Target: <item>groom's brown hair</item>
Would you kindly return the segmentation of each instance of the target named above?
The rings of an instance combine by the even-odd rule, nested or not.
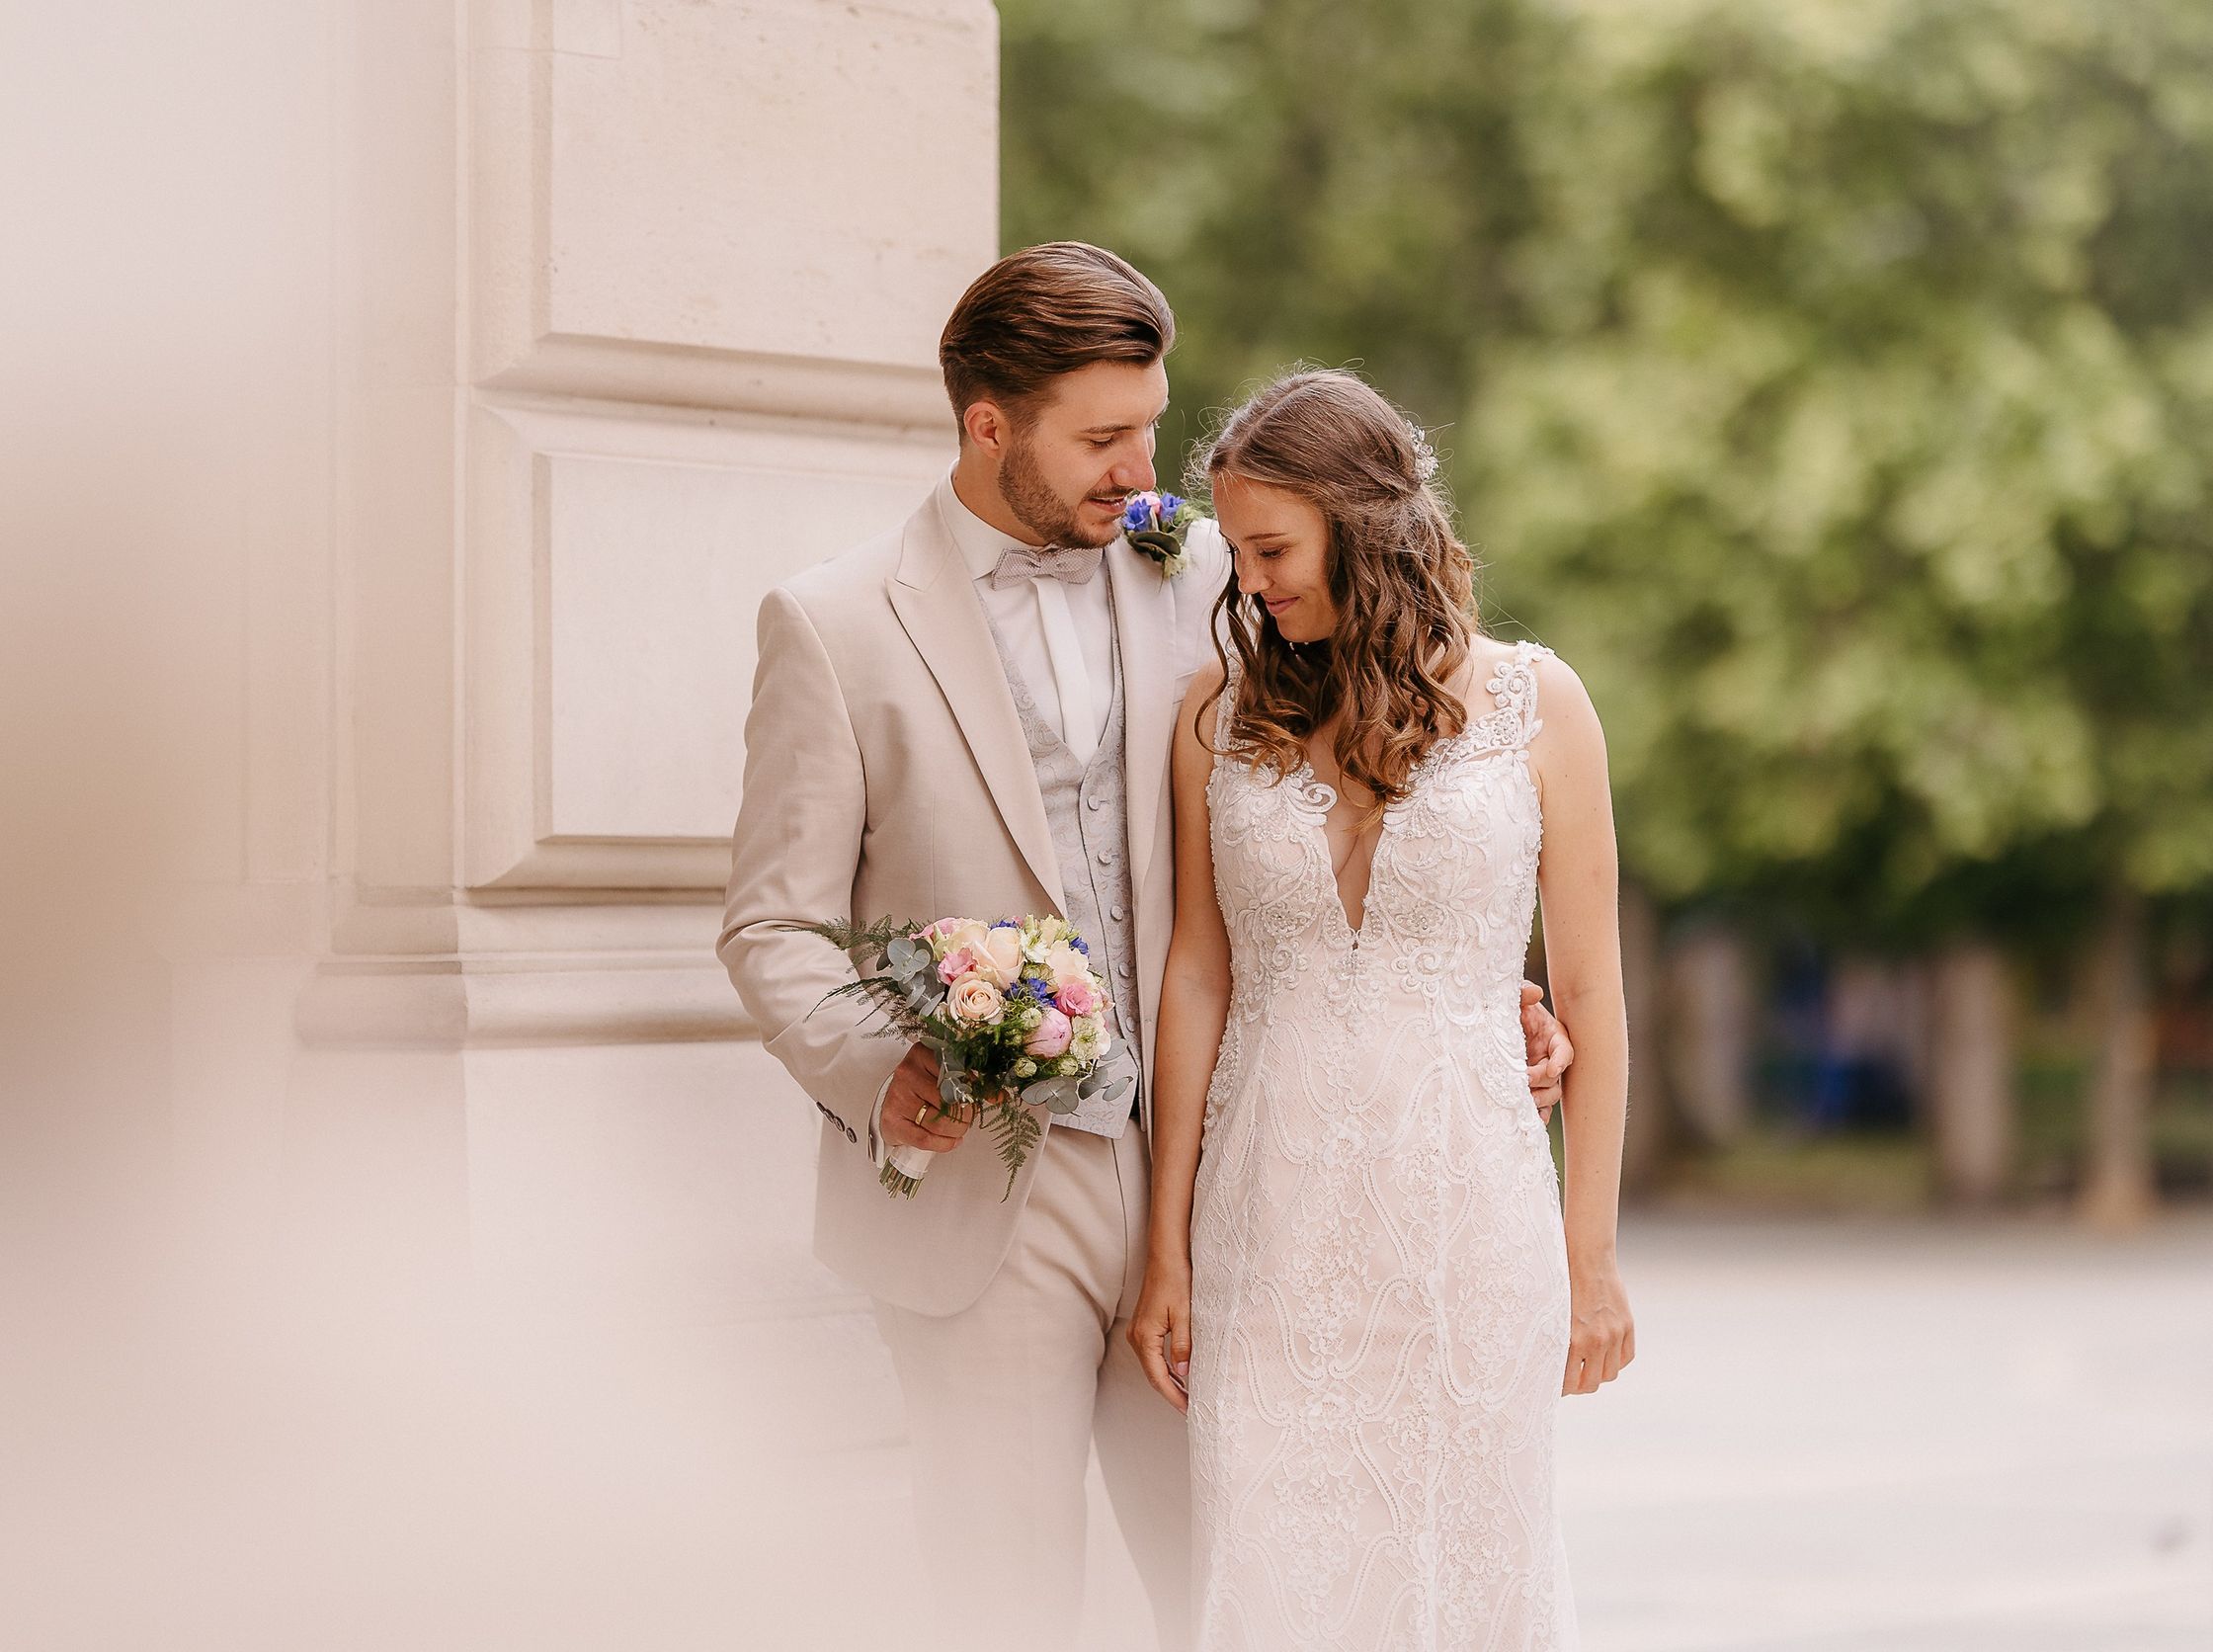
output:
[[[1083,242],[1059,241],[1029,247],[1000,260],[973,283],[957,303],[941,337],[939,354],[946,390],[957,419],[977,400],[993,400],[1022,420],[1054,377],[1100,361],[1118,361],[1146,367],[1163,358],[1175,340],[1175,318],[1162,291],[1131,264],[1107,250]]]

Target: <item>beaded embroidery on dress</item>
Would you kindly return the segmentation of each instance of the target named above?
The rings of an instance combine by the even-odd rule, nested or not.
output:
[[[1525,747],[1538,728],[1534,661],[1547,650],[1523,641],[1486,682],[1494,706],[1424,756],[1405,798],[1386,809],[1359,930],[1345,916],[1322,825],[1335,797],[1306,765],[1282,780],[1229,753],[1216,757],[1207,786],[1216,890],[1232,946],[1232,1004],[1205,1109],[1192,1217],[1193,1350],[1188,1376],[1199,1627],[1202,1652],[1573,1652],[1578,1636],[1553,1498],[1553,1424],[1569,1337],[1569,1287],[1558,1180],[1526,1079],[1518,994],[1535,903],[1542,817]]]

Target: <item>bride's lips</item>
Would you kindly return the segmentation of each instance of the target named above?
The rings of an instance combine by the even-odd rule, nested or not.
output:
[[[1295,604],[1297,598],[1284,598],[1282,599],[1264,599],[1264,604],[1271,615],[1279,615]]]

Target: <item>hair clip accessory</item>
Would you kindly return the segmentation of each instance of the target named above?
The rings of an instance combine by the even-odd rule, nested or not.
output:
[[[1411,442],[1415,451],[1415,473],[1419,482],[1426,484],[1432,480],[1436,473],[1438,461],[1423,428],[1409,419],[1407,426]]]

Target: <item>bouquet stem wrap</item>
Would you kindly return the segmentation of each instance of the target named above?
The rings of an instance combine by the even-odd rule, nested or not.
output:
[[[937,1155],[928,1149],[895,1144],[886,1150],[884,1167],[879,1180],[888,1191],[900,1197],[912,1198]]]

